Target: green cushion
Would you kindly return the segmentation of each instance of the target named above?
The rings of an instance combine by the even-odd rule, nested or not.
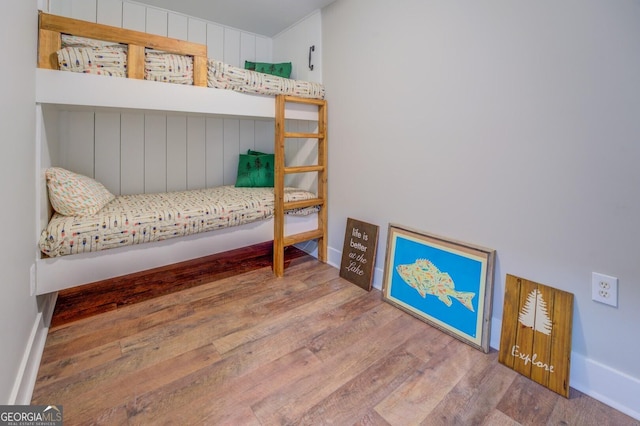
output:
[[[238,172],[235,187],[274,187],[274,154],[268,154],[256,151],[249,150],[247,154],[239,154]]]
[[[245,61],[245,69],[277,76],[285,78],[290,78],[292,67],[291,62],[281,63],[276,64],[272,63],[257,62]]]

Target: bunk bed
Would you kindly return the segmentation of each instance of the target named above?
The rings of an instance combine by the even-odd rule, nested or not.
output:
[[[270,240],[274,242],[274,275],[284,275],[284,247],[317,238],[319,260],[326,261],[326,104],[323,90],[292,82],[282,82],[273,77],[256,77],[206,57],[206,46],[179,40],[47,14],[40,12],[39,29],[38,68],[36,72],[36,103],[39,119],[36,131],[39,175],[37,207],[42,230],[54,215],[48,196],[45,171],[56,166],[47,153],[47,133],[43,116],[45,110],[58,107],[97,110],[108,109],[174,112],[232,117],[270,118],[275,120],[275,185],[273,189],[273,217],[240,225],[211,232],[195,233],[145,244],[137,244],[52,258],[39,251],[36,259],[35,294],[44,294],[100,280]],[[126,57],[126,78],[61,71],[58,62],[64,34],[115,43],[123,46]],[[145,53],[150,49],[168,54],[189,56],[192,69],[191,84],[177,84],[145,79]],[[286,138],[313,138],[318,140],[318,166],[285,167],[284,146]],[[316,197],[290,197],[284,186],[284,174],[318,172],[318,187]],[[284,127],[285,119],[318,121],[318,133],[287,133]],[[285,214],[293,210],[298,211],[315,207],[319,212],[305,216]],[[237,86],[238,75],[251,84],[244,88]],[[268,91],[262,93],[256,90],[256,85],[268,86]],[[281,86],[289,91],[275,93]]]

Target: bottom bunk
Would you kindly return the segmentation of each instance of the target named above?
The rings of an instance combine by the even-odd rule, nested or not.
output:
[[[51,168],[46,171],[49,200],[56,211],[41,235],[39,245],[43,254],[36,262],[36,294],[44,294],[88,283],[272,240],[273,236],[274,195],[271,187],[255,187],[239,188],[231,186],[156,194],[140,194],[115,197],[97,181],[59,168]],[[285,235],[317,229],[317,207],[291,210],[286,216]],[[285,191],[288,201],[300,201],[316,198],[313,193],[288,187]]]
[[[273,240],[273,217],[269,219],[229,228],[154,242],[111,249],[100,252],[92,252],[52,258],[43,257],[36,261],[36,293],[40,295],[106,279],[154,268],[269,241]],[[285,231],[288,235],[317,229],[317,213],[304,216],[294,216],[288,215],[285,219]]]

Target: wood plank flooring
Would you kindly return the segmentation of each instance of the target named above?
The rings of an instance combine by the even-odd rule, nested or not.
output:
[[[60,321],[50,329],[33,396],[32,404],[63,404],[65,424],[152,425],[161,424],[202,425],[283,425],[287,424],[382,425],[640,425],[640,423],[573,389],[568,400],[497,363],[497,351],[486,355],[383,302],[379,291],[368,292],[340,278],[336,269],[307,256],[292,258],[283,278],[273,278],[270,265],[185,286],[178,291],[123,304],[80,319]],[[72,304],[56,312],[57,317],[72,309]],[[81,302],[90,305],[90,295]],[[178,270],[164,271],[179,276]]]
[[[101,281],[60,291],[58,296],[51,326],[57,326],[73,321],[167,294],[271,265],[273,257],[273,241],[268,241],[263,243],[254,245],[196,259]],[[285,248],[285,267],[294,259],[306,255],[303,251],[292,246]]]

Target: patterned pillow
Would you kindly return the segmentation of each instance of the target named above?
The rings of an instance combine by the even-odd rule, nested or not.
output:
[[[126,64],[127,56],[126,49],[115,47],[99,47],[95,48],[87,47],[66,47],[57,51],[59,70],[77,72],[99,75],[105,75],[115,77],[126,77]]]
[[[182,55],[171,54],[164,52],[149,49],[145,49],[145,79],[148,80],[191,85],[193,84],[193,57]]]
[[[239,158],[237,178],[235,185],[237,187],[274,187],[274,154],[267,154],[255,151],[249,150],[247,154],[240,154]]]
[[[116,197],[102,185],[102,184],[88,177],[74,173],[59,167],[48,168],[45,173],[50,201],[55,211],[63,215],[70,216],[87,216],[95,214]]]
[[[121,44],[117,43],[82,37],[65,34],[61,34],[61,47],[87,47],[92,48],[115,47],[120,47],[126,49],[126,45]]]

